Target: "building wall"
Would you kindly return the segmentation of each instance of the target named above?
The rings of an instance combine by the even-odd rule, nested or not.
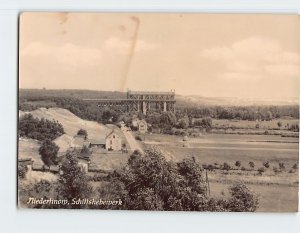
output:
[[[106,139],[106,149],[109,150],[114,150],[118,151],[121,150],[122,146],[121,139],[116,133],[113,133],[109,135]]]
[[[139,129],[138,127],[139,131],[139,132],[144,133],[148,132],[147,131],[147,123],[146,123],[142,121],[139,123]]]

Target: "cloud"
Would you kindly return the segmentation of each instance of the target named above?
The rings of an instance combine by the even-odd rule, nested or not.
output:
[[[55,61],[64,65],[73,66],[90,66],[100,62],[102,58],[102,52],[98,49],[79,46],[71,43],[66,43],[60,46],[56,46],[43,43],[39,42],[32,42],[25,48],[21,52],[21,56],[26,57],[34,57],[40,59],[45,59],[43,58],[50,59],[55,60]]]
[[[293,78],[300,75],[299,65],[300,65],[300,54],[284,50],[277,41],[269,38],[261,37],[257,36],[233,43],[230,47],[219,47],[203,50],[200,54],[203,58],[208,59],[214,62],[218,62],[224,65],[224,70],[220,70],[217,76],[223,79],[231,79],[240,80],[251,79],[253,80],[262,79],[266,77],[275,77]]]
[[[132,41],[128,40],[125,40],[118,37],[109,37],[104,43],[103,49],[105,50],[109,50],[111,52],[119,53],[124,54],[128,53],[131,45]],[[150,51],[158,48],[160,47],[156,44],[144,41],[145,40],[137,40],[135,50],[135,52]]]

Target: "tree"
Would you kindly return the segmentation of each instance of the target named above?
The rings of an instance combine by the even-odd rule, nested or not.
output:
[[[123,183],[127,193],[125,197],[125,209],[154,210],[203,210],[206,197],[206,187],[202,176],[200,167],[192,157],[176,164],[166,161],[161,151],[155,148],[150,148],[142,155],[138,152],[134,152],[130,157],[126,169],[120,174],[120,178]]]
[[[262,175],[263,172],[265,172],[265,168],[263,167],[259,167],[261,168],[257,168],[259,169],[257,170],[260,176],[261,175]]]
[[[102,119],[105,123],[109,123],[110,122],[114,123],[118,121],[118,117],[119,115],[116,111],[109,109],[107,109],[103,111],[102,115]]]
[[[48,140],[43,141],[43,142],[40,148],[39,149],[39,153],[41,156],[41,158],[45,165],[49,166],[52,165],[56,165],[57,163],[57,154],[59,150],[59,147],[53,142],[47,139]]]
[[[266,168],[269,168],[270,166],[270,165],[269,161],[265,161],[267,162],[263,162],[263,166]]]
[[[223,170],[229,171],[231,168],[229,164],[225,162],[224,162],[223,166]]]
[[[84,136],[86,139],[88,136],[88,134],[86,130],[82,129],[80,129],[79,131],[78,129],[77,135],[82,136]]]
[[[297,163],[295,163],[292,168],[294,169],[298,169],[298,167]]]
[[[282,126],[282,122],[280,121],[278,121],[277,124],[280,129]]]
[[[178,125],[179,128],[186,129],[189,127],[189,119],[187,115],[185,116],[179,120]]]
[[[70,203],[73,198],[88,198],[92,192],[92,187],[88,183],[88,178],[86,175],[81,169],[78,164],[78,160],[76,159],[77,153],[76,151],[68,151],[62,161],[61,168],[61,172],[58,179],[58,186],[57,190],[61,198],[66,198]],[[82,208],[83,206],[72,205],[71,208]]]
[[[236,161],[235,164],[235,166],[239,168],[241,166],[241,162],[240,161]]]
[[[284,162],[279,162],[279,167],[280,171],[285,171],[285,166]]]
[[[230,190],[231,197],[228,202],[228,207],[229,211],[236,212],[254,212],[257,208],[259,204],[258,199],[258,197],[244,184],[242,183],[238,183],[230,187],[229,192]]]
[[[255,166],[254,162],[252,161],[250,161],[249,164],[250,168],[253,170]]]
[[[46,140],[46,139],[53,140],[60,136],[64,134],[64,130],[61,124],[56,121],[52,120],[54,121],[47,120],[43,118],[41,119],[35,118],[30,114],[26,114],[20,118],[19,125],[19,136],[22,137],[26,137],[34,139],[41,141]]]

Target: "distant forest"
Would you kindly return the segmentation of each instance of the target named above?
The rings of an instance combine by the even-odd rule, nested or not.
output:
[[[19,110],[26,111],[31,111],[41,107],[58,107],[67,109],[79,117],[85,119],[101,122],[105,122],[109,120],[115,121],[128,117],[128,114],[125,109],[120,108],[106,107],[101,109],[94,103],[82,101],[85,98],[99,98],[103,99],[118,98],[126,98],[126,92],[95,91],[83,90],[52,90],[30,89],[20,89],[19,96]],[[176,112],[175,116],[177,120],[187,116],[190,118],[201,118],[210,117],[216,119],[227,119],[248,120],[252,121],[257,120],[270,120],[278,118],[290,118],[299,119],[299,106],[295,105],[269,106],[259,106],[255,105],[251,106],[196,106],[198,105],[192,106],[189,104],[179,103],[176,108]]]

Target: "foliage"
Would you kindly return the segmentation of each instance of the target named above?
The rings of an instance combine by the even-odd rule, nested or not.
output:
[[[240,161],[236,161],[235,164],[236,167],[240,167],[241,166],[241,162]]]
[[[261,176],[264,171],[265,173],[265,168],[263,167],[261,167],[257,169],[258,172]]]
[[[299,125],[297,124],[292,124],[289,128],[290,130],[295,132],[299,132]]]
[[[88,136],[88,134],[86,130],[82,129],[80,129],[79,131],[78,129],[77,135],[82,136],[84,136],[86,139]]]
[[[55,189],[57,184],[55,182],[51,182],[47,180],[41,179],[41,180],[35,183],[31,183],[23,188],[21,185],[21,190],[24,194],[21,196],[26,196],[27,198],[26,199],[22,199],[22,197],[20,201],[24,204],[27,205],[31,208],[38,208],[42,209],[46,208],[48,209],[59,208],[59,205],[45,204],[33,204],[31,203],[27,204],[28,200],[28,197],[33,197],[36,199],[42,199],[40,198],[47,199],[51,199],[49,198],[56,199],[56,197],[57,197]]]
[[[103,111],[102,116],[102,121],[105,123],[114,123],[118,121],[119,117],[119,116],[118,112],[112,109],[107,109]]]
[[[211,117],[206,117],[200,120],[200,121],[198,120],[194,122],[194,126],[198,126],[209,129],[212,127],[212,121]]]
[[[18,164],[18,176],[20,179],[24,179],[26,176],[27,171],[28,173],[28,169],[27,165],[23,164]]]
[[[249,164],[250,168],[253,169],[254,169],[255,165],[256,164],[252,161],[250,161]]]
[[[143,155],[138,152],[132,154],[128,161],[128,166],[121,175],[121,181],[124,183],[127,194],[125,198],[126,209],[161,210],[201,210],[204,199],[205,201],[206,193],[205,184],[202,178],[200,166],[192,159],[187,159],[179,163],[175,164],[166,161],[164,157],[160,151],[154,148],[151,148]]]
[[[81,150],[80,152],[80,156],[84,156],[84,157],[92,155],[91,154],[91,152],[89,148],[85,145],[84,145]]]
[[[61,124],[55,121],[50,121],[43,118],[41,119],[35,118],[30,114],[25,114],[24,116],[20,118],[19,125],[19,135],[22,137],[26,136],[27,137],[41,141],[46,140],[46,139],[53,140],[58,137],[64,134],[64,130]]]
[[[270,166],[270,165],[269,161],[265,161],[264,163],[263,161],[263,165],[265,168],[269,168]]]
[[[279,167],[280,171],[285,171],[285,166],[284,162],[279,162]]]
[[[136,135],[138,136],[135,136],[135,139],[141,141],[142,141],[142,137],[140,135]]]
[[[39,153],[41,156],[41,158],[45,165],[49,166],[52,165],[56,165],[58,161],[57,160],[57,154],[59,150],[59,147],[53,142],[48,139],[44,141],[43,142],[40,148],[39,149]]]
[[[189,119],[187,115],[186,114],[183,118],[179,119],[178,126],[179,128],[183,129],[187,129],[189,126]]]
[[[19,109],[25,111],[30,111],[42,107],[59,107],[67,109],[79,117],[85,119],[101,122],[108,120],[106,114],[102,115],[104,111],[111,109],[118,113],[122,117],[123,115],[128,116],[125,108],[111,106],[108,108],[99,108],[96,103],[83,101],[82,99],[86,98],[95,99],[99,98],[106,99],[121,98],[126,98],[126,92],[120,92],[99,91],[79,90],[40,90],[20,89],[20,94]],[[275,106],[204,106],[192,105],[188,102],[180,102],[178,99],[176,109],[176,117],[179,119],[187,115],[190,119],[195,118],[200,118],[209,117],[217,119],[224,119],[255,120],[268,120],[287,116],[294,118],[299,119],[299,109],[297,105]],[[155,115],[150,110],[146,117],[149,115]],[[156,118],[155,120],[158,126],[159,123]],[[157,113],[158,119],[161,113]]]
[[[92,191],[92,187],[88,183],[88,178],[78,165],[78,160],[76,159],[77,153],[76,151],[68,151],[62,161],[61,166],[61,172],[58,179],[58,184],[57,191],[60,197],[66,199],[70,201],[74,198],[88,198]],[[76,205],[72,208],[82,208]]]
[[[229,192],[230,190],[231,197],[228,202],[228,210],[234,212],[253,212],[257,209],[258,205],[258,199],[256,195],[244,184],[243,183],[239,183],[230,187]]]
[[[228,163],[224,162],[223,166],[223,170],[226,170],[227,171],[231,169],[231,167]]]

